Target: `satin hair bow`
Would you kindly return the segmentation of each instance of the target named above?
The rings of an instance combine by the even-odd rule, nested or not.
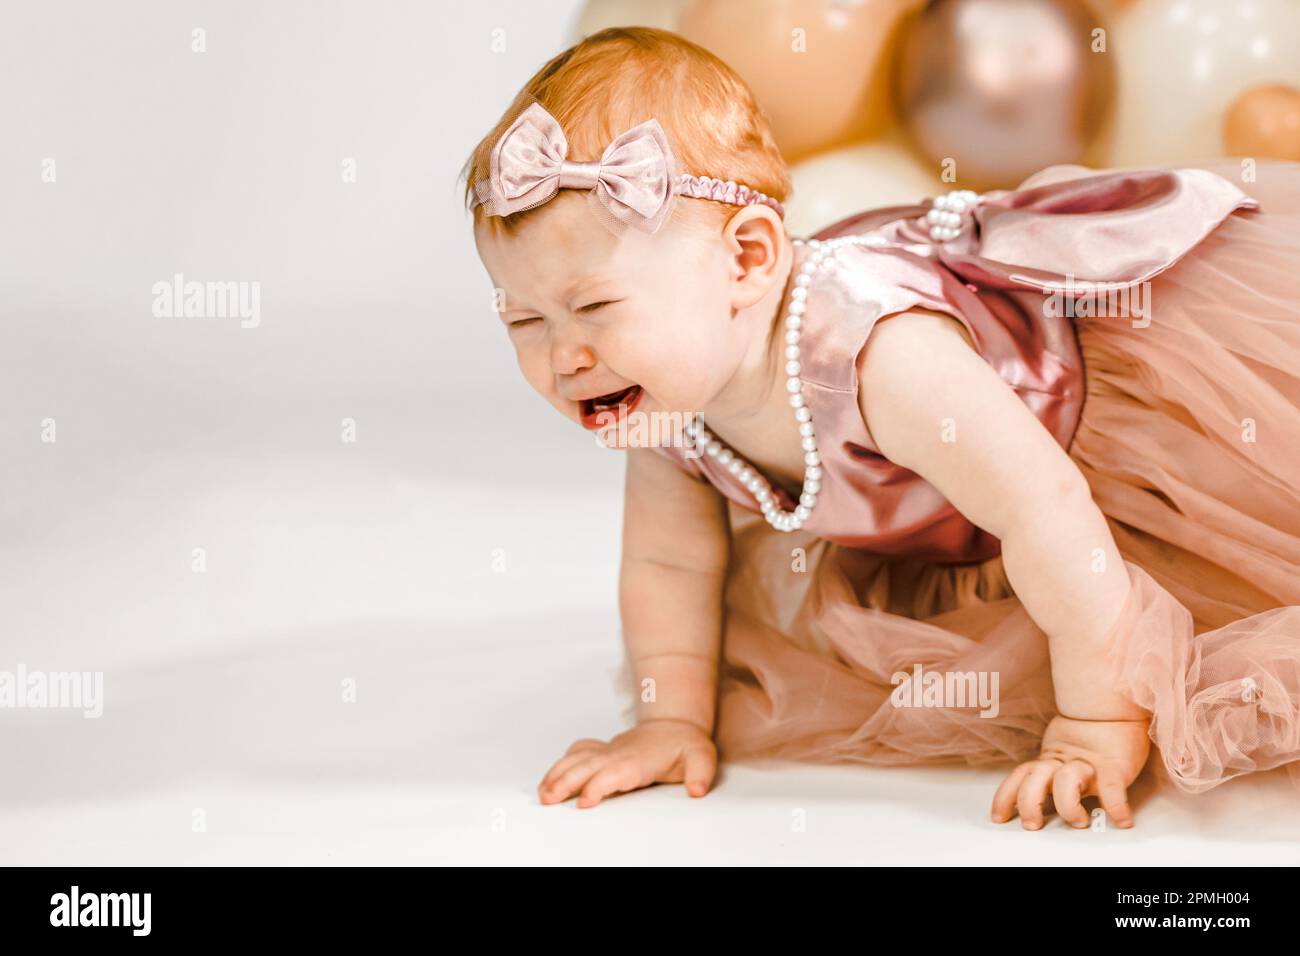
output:
[[[486,216],[506,216],[541,204],[553,198],[560,188],[594,189],[601,204],[616,219],[650,234],[656,232],[670,213],[677,167],[664,130],[654,118],[622,132],[606,148],[598,161],[577,162],[567,159],[568,142],[557,120],[538,102],[523,111],[501,136],[490,154],[490,178],[475,185],[476,201],[485,205]]]

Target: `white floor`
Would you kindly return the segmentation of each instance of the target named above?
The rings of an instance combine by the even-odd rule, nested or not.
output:
[[[611,678],[619,659],[614,603],[620,462],[609,452],[564,445],[519,454],[552,474],[583,469],[593,490],[583,495],[525,483],[525,468],[494,482],[476,465],[456,484],[357,444],[325,451],[232,456],[130,451],[107,465],[101,451],[61,445],[25,459],[30,482],[7,500],[1,595],[10,632],[2,668],[104,670],[106,708],[98,720],[58,710],[0,710],[0,861],[19,864],[490,863],[1261,864],[1300,862],[1300,800],[1280,773],[1236,782],[1197,798],[1165,796],[1142,802],[1135,830],[1072,831],[1056,819],[1038,834],[988,821],[988,806],[1000,773],[959,769],[889,770],[794,765],[726,766],[716,790],[697,801],[673,785],[616,797],[592,809],[538,805],[534,787],[547,766],[578,736],[608,736],[621,728]],[[191,571],[191,547],[206,548],[207,572]],[[505,573],[491,570],[495,548],[504,548]],[[355,681],[356,702],[342,701],[343,681]],[[280,444],[311,429],[298,421]]]
[[[999,772],[728,766],[713,793],[694,801],[679,787],[655,787],[585,810],[536,804],[535,784],[574,739],[621,730],[612,674],[620,659],[615,606],[622,463],[526,390],[496,316],[455,187],[458,167],[528,76],[565,45],[581,0],[404,5],[328,4],[209,5],[201,13],[158,0],[130,19],[101,4],[26,5],[6,21],[0,60],[40,97],[2,97],[0,296],[0,670],[103,671],[104,715],[0,708],[0,864],[455,863],[1300,863],[1300,799],[1279,776],[1233,783],[1201,798],[1148,801],[1133,831],[1073,832],[1056,821],[1037,834],[987,820]],[[261,323],[154,317],[152,285],[179,273],[198,280],[261,282]],[[42,157],[58,159],[57,184],[39,179]],[[190,52],[194,27],[207,29],[208,51]],[[339,181],[344,159],[358,160],[356,182]],[[355,419],[357,442],[340,441],[342,419]],[[47,418],[57,423],[57,442],[41,441]]]

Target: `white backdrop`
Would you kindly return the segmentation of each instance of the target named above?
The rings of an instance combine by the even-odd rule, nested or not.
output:
[[[615,734],[621,726],[610,677],[620,658],[615,607],[622,464],[528,391],[489,304],[489,282],[475,254],[456,179],[465,158],[529,74],[568,43],[578,3],[98,2],[8,4],[0,44],[0,667],[104,673],[103,717],[49,709],[0,709],[0,863],[811,860],[881,862],[1144,861],[1156,840],[1168,862],[1249,853],[1251,862],[1294,858],[1300,819],[1246,835],[1211,811],[1236,799],[1285,799],[1284,781],[1187,802],[1163,798],[1133,832],[1100,840],[1054,825],[1035,835],[987,822],[997,772],[731,767],[708,799],[691,802],[679,787],[656,787],[585,811],[536,805],[535,783],[574,738]],[[259,283],[260,320],[155,316],[153,286],[180,273],[189,281]],[[808,831],[791,838],[793,811],[806,813]],[[490,49],[494,29],[505,29],[506,52]]]

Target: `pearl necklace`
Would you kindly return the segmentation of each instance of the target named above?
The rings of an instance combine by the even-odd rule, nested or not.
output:
[[[811,412],[803,398],[799,343],[807,293],[813,275],[819,267],[833,265],[836,253],[844,246],[877,246],[889,244],[882,236],[852,235],[828,240],[809,240],[805,243],[813,250],[796,278],[785,320],[787,391],[798,424],[804,451],[805,475],[798,506],[790,513],[777,505],[773,486],[751,465],[707,430],[699,414],[685,428],[685,444],[715,458],[753,494],[767,522],[778,531],[791,532],[800,529],[813,512],[821,487],[822,470]],[[967,225],[967,215],[984,198],[968,190],[954,190],[943,196],[935,197],[925,219],[932,242],[943,242],[956,237]],[[804,239],[793,239],[793,245],[805,245]]]
[[[806,244],[813,250],[796,277],[785,319],[786,386],[799,430],[804,451],[805,475],[798,505],[793,511],[786,511],[778,505],[772,485],[752,466],[708,431],[699,415],[685,427],[685,443],[716,459],[752,493],[768,523],[781,532],[791,532],[803,526],[816,506],[821,486],[822,470],[811,413],[802,394],[803,382],[799,374],[801,370],[799,342],[808,289],[813,275],[824,262],[827,266],[841,247],[852,245],[884,245],[883,237],[856,235],[827,240],[809,240]],[[795,238],[793,245],[804,245],[804,240]]]

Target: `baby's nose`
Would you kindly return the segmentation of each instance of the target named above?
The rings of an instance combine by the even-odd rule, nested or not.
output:
[[[558,375],[573,375],[585,369],[593,367],[596,361],[594,354],[589,347],[582,343],[557,337],[552,342],[550,359],[553,371]]]

